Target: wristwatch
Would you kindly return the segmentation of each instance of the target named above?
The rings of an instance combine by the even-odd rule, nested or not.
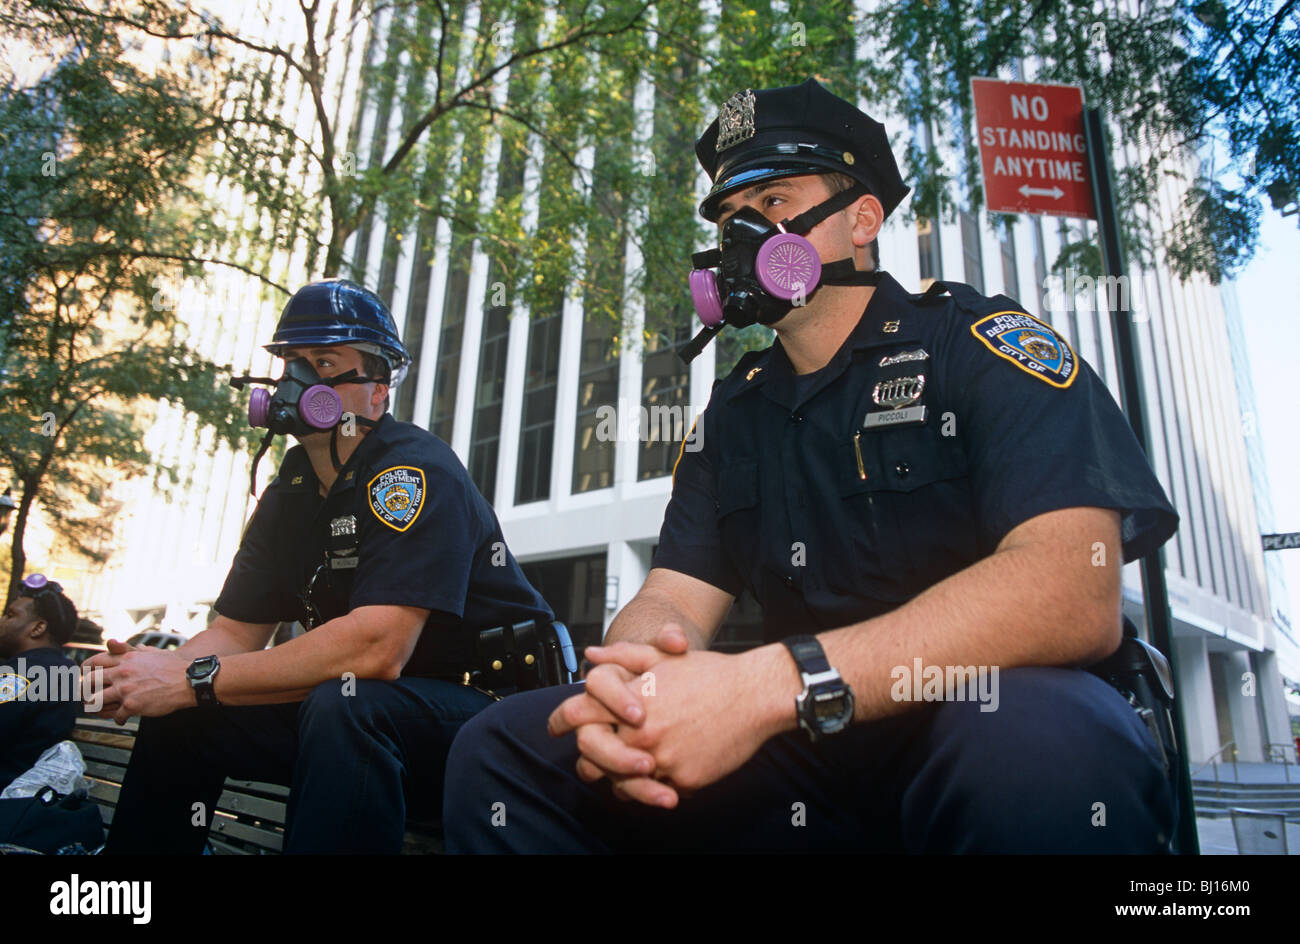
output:
[[[186,676],[194,690],[198,706],[216,706],[221,705],[214,694],[214,680],[220,668],[220,663],[217,655],[210,655],[195,659],[186,669]]]
[[[799,635],[782,640],[792,655],[801,674],[804,685],[803,691],[795,698],[798,721],[801,728],[807,732],[811,741],[815,742],[821,738],[844,730],[852,720],[854,711],[854,698],[851,688],[830,665],[819,641],[811,635]]]

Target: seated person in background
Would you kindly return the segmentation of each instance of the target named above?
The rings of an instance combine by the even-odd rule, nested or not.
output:
[[[69,737],[80,712],[79,689],[65,684],[56,684],[60,678],[74,679],[77,667],[60,650],[72,635],[77,622],[77,610],[58,584],[36,573],[25,578],[16,597],[8,603],[0,620],[0,790],[32,767],[46,750]]]

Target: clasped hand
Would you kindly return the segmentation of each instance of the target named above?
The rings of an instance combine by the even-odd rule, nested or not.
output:
[[[585,691],[564,701],[548,718],[548,730],[554,737],[576,732],[580,757],[575,768],[580,778],[590,784],[608,776],[617,797],[663,808],[675,808],[681,796],[719,780],[749,759],[768,736],[755,721],[756,713],[745,709],[753,693],[746,684],[740,657],[689,648],[681,627],[668,623],[650,645],[625,642],[587,648],[586,657],[596,665],[587,675]]]
[[[97,714],[123,725],[132,715],[159,716],[196,704],[185,672],[190,660],[175,653],[147,646],[137,647],[109,639],[106,653],[97,654],[84,664],[83,672],[96,668],[103,669],[101,693],[104,705]]]

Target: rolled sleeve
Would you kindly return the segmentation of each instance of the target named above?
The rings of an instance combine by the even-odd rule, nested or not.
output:
[[[269,487],[259,502],[246,528],[221,592],[213,606],[219,614],[239,622],[262,624],[297,620],[300,614],[294,601],[286,597],[280,573],[282,568],[275,548],[280,492]]]
[[[738,596],[745,583],[722,545],[718,523],[717,484],[713,448],[716,419],[715,407],[712,401],[685,440],[674,470],[671,496],[666,510],[652,566],[679,572],[711,584],[734,596]]]
[[[479,517],[474,513],[468,489],[473,487],[467,476],[454,474],[439,464],[418,460],[393,464],[421,470],[424,480],[423,495],[409,525],[399,530],[380,516],[368,495],[359,524],[359,560],[349,601],[352,608],[370,605],[404,605],[439,611],[463,618],[476,552],[486,535]]]
[[[1019,524],[1039,514],[1071,507],[1098,507],[1118,510],[1122,516],[1121,534],[1125,561],[1137,559],[1159,548],[1177,529],[1178,519],[1122,411],[1092,368],[1081,359],[1068,386],[1061,388],[1000,357],[972,334],[968,323],[957,317],[949,339],[952,355],[946,383],[963,408],[956,421],[964,425],[979,518],[986,539],[993,546]]]

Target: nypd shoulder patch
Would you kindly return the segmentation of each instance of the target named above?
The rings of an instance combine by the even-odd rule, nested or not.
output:
[[[381,522],[399,532],[407,530],[418,517],[425,500],[426,484],[423,470],[409,466],[396,466],[383,470],[368,483],[367,490],[369,507]]]
[[[1001,311],[983,317],[971,326],[971,333],[993,352],[1032,376],[1052,386],[1062,389],[1068,388],[1073,382],[1077,373],[1077,358],[1068,343],[1049,326],[1030,315],[1019,311]]]
[[[0,675],[0,703],[15,701],[21,696],[28,686],[28,679],[20,675],[9,673]]]

